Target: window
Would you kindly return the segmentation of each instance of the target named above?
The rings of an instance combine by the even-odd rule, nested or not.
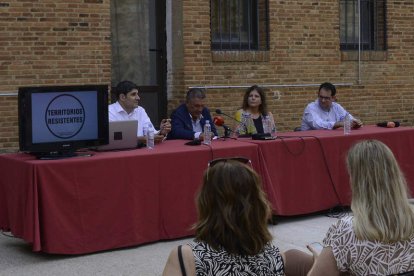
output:
[[[268,50],[268,0],[211,0],[211,44],[213,50]]]
[[[358,50],[359,36],[358,28],[359,22],[359,18],[361,18],[360,30],[361,38],[361,50],[386,50],[386,1],[384,0],[340,0],[340,50]],[[358,2],[360,1],[360,7],[361,17],[358,13]]]

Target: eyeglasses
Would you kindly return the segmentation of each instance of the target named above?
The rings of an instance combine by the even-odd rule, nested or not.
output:
[[[209,161],[208,166],[210,168],[221,162],[233,161],[237,161],[244,164],[250,164],[251,166],[251,160],[247,158],[243,157],[231,157],[227,158],[219,158]]]
[[[330,101],[332,100],[332,96],[329,96],[327,97],[319,95],[319,99],[321,100]]]

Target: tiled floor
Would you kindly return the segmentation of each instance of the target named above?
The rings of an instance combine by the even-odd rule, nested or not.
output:
[[[161,242],[129,248],[80,256],[62,256],[50,255],[39,253],[32,253],[29,246],[21,240],[0,235],[0,275],[113,275],[140,275],[144,276],[161,275],[167,257],[171,249],[178,245],[188,242],[191,239],[182,239],[178,240]],[[293,248],[300,249],[306,251],[306,244],[316,241],[321,241],[330,225],[336,221],[336,218],[325,216],[327,215],[318,215],[278,219],[278,224],[268,226],[274,237],[274,242],[282,251]]]

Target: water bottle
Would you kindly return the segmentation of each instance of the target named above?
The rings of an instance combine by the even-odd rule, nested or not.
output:
[[[149,149],[153,149],[155,145],[155,140],[154,142],[155,138],[154,129],[152,128],[148,128],[146,138],[146,147]]]
[[[144,127],[144,129],[146,128],[146,131],[145,136],[147,140],[147,149],[153,149],[155,145],[155,137],[154,128],[151,123],[148,123],[146,127]]]
[[[203,143],[207,145],[210,145],[211,143],[211,126],[209,120],[206,120],[204,127],[203,134],[204,134],[204,138]]]
[[[264,133],[268,133],[270,134],[272,133],[272,129],[273,129],[272,123],[268,115],[267,115],[263,117],[263,131]]]
[[[272,125],[271,134],[272,137],[277,137],[277,133],[275,132],[277,132],[276,127],[277,126],[273,123]]]
[[[146,125],[144,126],[143,127],[143,135],[146,139],[148,131],[148,126]]]
[[[344,118],[344,128],[343,126],[344,131],[344,135],[349,135],[351,132],[351,119],[349,113],[346,113],[345,117]]]

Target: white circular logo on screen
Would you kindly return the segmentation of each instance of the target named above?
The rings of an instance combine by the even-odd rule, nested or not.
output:
[[[67,94],[63,94],[53,98],[46,108],[45,119],[46,126],[53,135],[59,138],[64,139],[72,138],[80,132],[84,124],[85,120],[85,112],[84,108],[82,104],[77,98],[72,95]]]

